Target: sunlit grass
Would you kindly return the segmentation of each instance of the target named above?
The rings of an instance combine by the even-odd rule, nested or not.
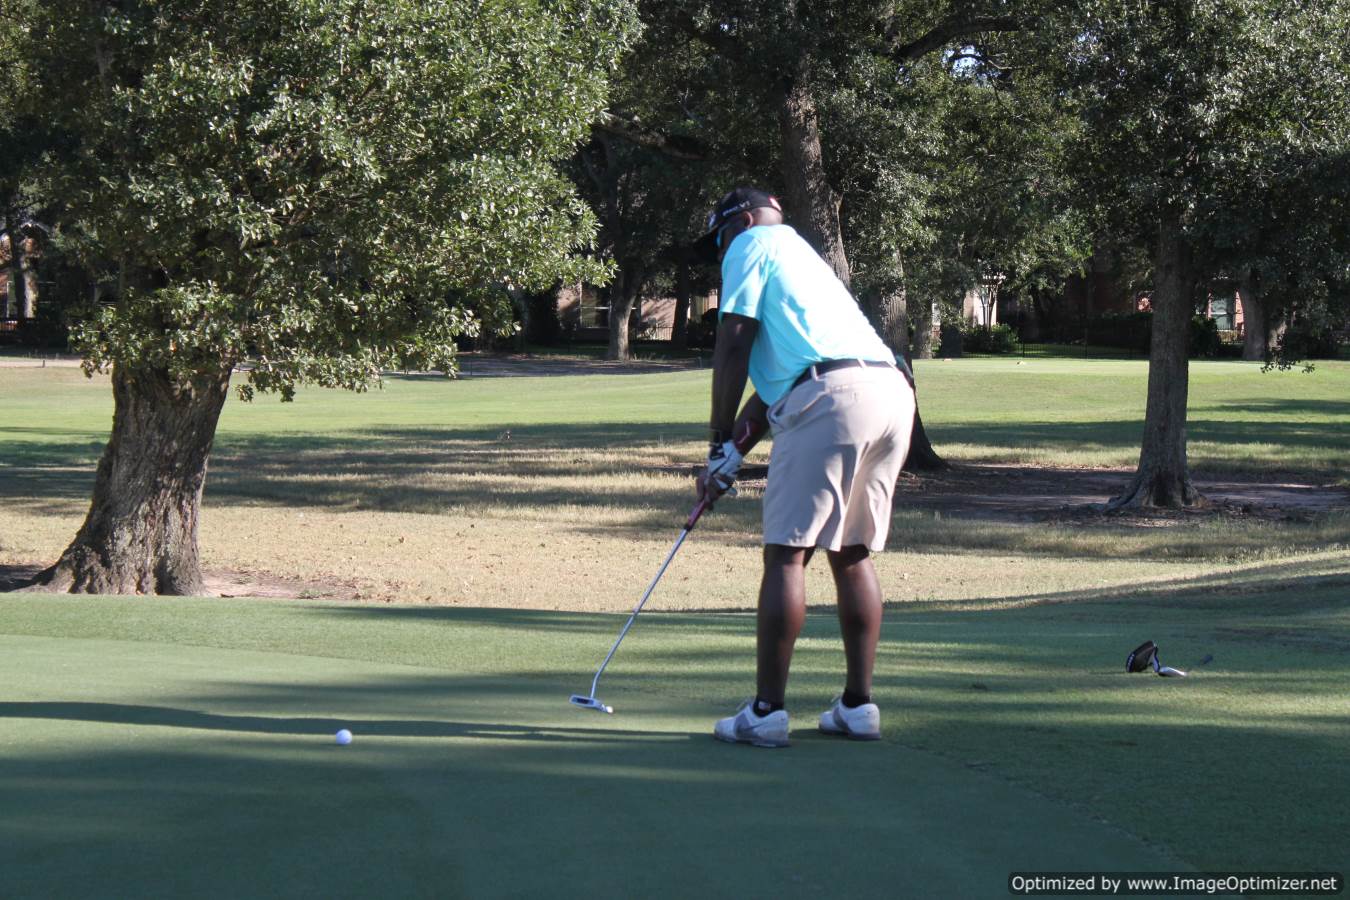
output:
[[[518,867],[535,895],[556,888],[558,871],[597,896],[686,894],[691,858],[724,885],[750,856],[781,854],[785,830],[804,878],[829,870],[808,854],[857,852],[878,861],[808,892],[864,895],[882,866],[893,889],[937,896],[995,896],[1015,866],[990,847],[1008,835],[1043,853],[1047,867],[1122,867],[1121,846],[1204,871],[1346,868],[1350,525],[1344,513],[1287,521],[1218,516],[1145,527],[1069,512],[1048,522],[958,517],[898,506],[889,551],[876,559],[888,605],[874,688],[887,716],[881,747],[838,747],[810,734],[811,717],[840,687],[842,658],[827,571],[808,572],[809,614],[789,687],[798,747],[773,758],[714,745],[705,732],[753,683],[753,605],[760,569],[758,480],[700,522],[601,686],[622,714],[599,722],[566,706],[566,693],[584,688],[623,619],[570,611],[629,612],[671,547],[693,500],[690,473],[704,453],[707,371],[661,375],[461,381],[398,377],[369,395],[303,390],[296,403],[227,404],[208,480],[200,541],[208,570],[284,581],[311,598],[359,596],[364,603],[12,596],[0,605],[0,673],[6,683],[0,825],[33,885],[101,885],[116,834],[163,839],[140,869],[179,865],[183,835],[199,836],[202,894],[245,882],[237,859],[289,873],[297,840],[317,870],[310,883],[341,895],[389,846],[425,869],[402,873],[409,893],[450,871],[488,892],[501,886],[499,860],[528,845],[533,864]],[[1137,457],[1146,367],[1137,361],[969,360],[920,363],[921,402],[937,448],[954,460],[1129,468]],[[80,525],[112,412],[107,382],[68,370],[0,370],[0,566],[52,562]],[[1191,460],[1198,470],[1249,478],[1345,482],[1350,456],[1350,364],[1322,364],[1312,376],[1224,363],[1193,366]],[[1124,653],[1147,638],[1159,641],[1165,663],[1200,671],[1184,681],[1123,674]],[[622,827],[595,830],[614,867],[575,866],[597,851],[575,824],[615,819]],[[330,734],[341,723],[357,730],[356,754],[335,755]],[[914,856],[950,877],[914,881]]]
[[[624,617],[523,610],[149,598],[12,598],[0,606],[6,762],[0,778],[0,825],[23,867],[4,871],[63,886],[117,866],[95,851],[113,836],[97,824],[114,815],[138,839],[123,852],[155,856],[144,840],[172,820],[175,840],[212,832],[184,874],[185,884],[234,885],[241,855],[275,866],[279,850],[299,845],[323,867],[313,883],[343,888],[351,854],[398,837],[403,861],[451,851],[450,865],[479,884],[501,885],[501,868],[485,861],[523,842],[539,848],[516,874],[540,891],[573,854],[577,823],[618,820],[632,827],[596,830],[615,865],[576,871],[568,885],[629,886],[652,866],[683,867],[681,839],[712,829],[738,835],[731,850],[704,848],[702,865],[739,866],[746,849],[782,847],[783,831],[752,827],[766,820],[791,824],[796,857],[832,840],[887,861],[925,835],[938,873],[903,855],[894,876],[929,896],[993,896],[1027,853],[1048,865],[1217,870],[1342,870],[1346,863],[1350,637],[1346,563],[1331,554],[1312,554],[1177,582],[1160,581],[1013,603],[900,603],[887,611],[873,689],[883,711],[883,743],[864,748],[815,736],[811,718],[840,687],[842,656],[834,615],[821,609],[808,616],[789,683],[794,749],[770,756],[714,743],[706,731],[752,682],[754,618],[744,613],[663,614],[642,620],[600,686],[619,713],[603,718],[569,708],[565,695],[584,686]],[[1164,662],[1193,672],[1186,680],[1123,673],[1124,654],[1146,637],[1160,643]],[[682,895],[687,882],[657,879],[642,896]],[[855,872],[858,896],[887,868],[880,863]],[[330,735],[344,725],[358,734],[353,748],[337,751]],[[958,890],[944,873],[976,873],[977,882]],[[1164,859],[1146,864],[1129,851],[1146,846]],[[332,826],[343,841],[316,840]],[[648,841],[661,828],[678,837]],[[1102,850],[1103,822],[1114,836]]]
[[[210,568],[312,584],[312,592],[439,603],[597,609],[626,609],[669,548],[693,500],[690,475],[703,454],[709,373],[698,370],[665,374],[449,381],[434,376],[396,377],[367,395],[308,389],[289,405],[271,398],[227,404],[213,455],[202,527],[203,558]],[[1344,514],[1295,523],[1221,518],[1164,528],[1140,528],[1086,520],[1035,523],[935,516],[904,507],[896,510],[890,552],[880,561],[890,600],[1020,602],[1029,597],[1212,575],[1226,567],[1316,552],[1346,552],[1350,529]],[[1146,365],[1137,361],[979,359],[918,364],[924,418],[941,453],[957,461],[1130,468],[1136,458]],[[106,379],[87,380],[75,369],[0,369],[0,564],[38,564],[53,561],[80,525],[112,410]],[[1192,366],[1191,458],[1196,470],[1233,476],[1345,480],[1350,453],[1350,364],[1325,363],[1314,373],[1261,373],[1257,365],[1214,363]],[[758,578],[758,488],[753,481],[703,521],[660,591],[665,609],[730,608],[752,603]]]

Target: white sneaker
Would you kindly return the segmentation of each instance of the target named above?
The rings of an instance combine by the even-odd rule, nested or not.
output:
[[[880,717],[878,705],[870,702],[851,709],[843,706],[841,697],[835,699],[830,709],[821,714],[819,721],[819,731],[827,734],[842,735],[854,740],[874,741],[880,739]]]
[[[789,721],[787,713],[782,709],[761,717],[753,712],[753,699],[745,703],[735,715],[716,721],[713,735],[721,741],[748,743],[758,747],[777,748],[789,746]]]

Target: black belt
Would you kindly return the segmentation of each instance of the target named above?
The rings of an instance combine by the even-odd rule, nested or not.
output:
[[[794,388],[811,379],[837,369],[861,367],[895,368],[890,362],[854,359],[834,359],[816,363],[808,367],[793,383],[790,389]]]

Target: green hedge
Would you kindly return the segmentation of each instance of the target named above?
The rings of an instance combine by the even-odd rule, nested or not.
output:
[[[971,353],[1007,354],[1018,352],[1019,347],[1018,336],[1010,325],[999,324],[988,328],[980,325],[967,324],[962,328],[961,343],[963,351]]]

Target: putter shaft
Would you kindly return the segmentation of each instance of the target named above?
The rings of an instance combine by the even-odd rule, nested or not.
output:
[[[594,677],[591,689],[590,696],[594,698],[599,678],[614,655],[622,641],[668,567],[671,561],[688,535],[691,528],[686,527],[681,533],[656,575],[620,632]]]
[[[617,637],[604,660],[595,674],[588,699],[594,700],[599,679],[617,650],[620,644],[662,577],[679,549],[701,516],[711,506],[707,499],[699,501],[691,512],[677,540],[650,584]]]

